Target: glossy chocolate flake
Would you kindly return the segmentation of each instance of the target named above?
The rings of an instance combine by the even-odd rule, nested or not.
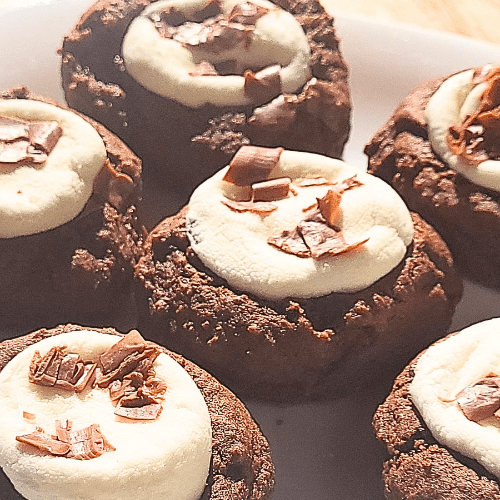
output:
[[[69,420],[55,422],[56,432],[55,436],[46,434],[44,430],[38,427],[32,433],[20,436],[15,436],[17,441],[31,446],[56,456],[63,456],[67,458],[72,458],[80,460],[86,460],[96,458],[106,452],[115,451],[114,447],[105,437],[96,423],[76,431],[72,431],[72,424]]]

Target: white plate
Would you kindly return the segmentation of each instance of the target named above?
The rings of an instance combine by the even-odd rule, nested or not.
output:
[[[383,498],[380,476],[384,451],[372,436],[370,425],[372,408],[377,401],[358,401],[354,396],[335,403],[284,407],[252,403],[248,405],[271,442],[277,470],[277,486],[274,500],[379,500]],[[351,68],[351,81],[354,111],[352,136],[346,151],[346,160],[365,169],[366,161],[362,152],[363,145],[384,122],[397,104],[420,81],[467,67],[500,61],[500,46],[393,23],[379,22],[367,18],[338,14],[336,18],[338,31],[343,40],[343,51]],[[87,0],[49,0],[31,6],[0,9],[0,89],[25,84],[35,91],[63,102],[59,79],[59,61],[56,51],[61,44],[62,36],[91,2]],[[467,284],[465,296],[458,308],[453,324],[454,329],[500,314],[500,302],[496,292]],[[1,500],[12,500],[4,495],[4,487],[0,480]]]

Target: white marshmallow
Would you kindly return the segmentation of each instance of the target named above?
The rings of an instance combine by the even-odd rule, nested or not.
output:
[[[474,84],[472,80],[475,70],[467,70],[452,76],[444,81],[429,101],[425,111],[431,145],[434,150],[449,167],[463,175],[473,183],[488,188],[500,191],[500,161],[492,160],[483,161],[477,165],[473,165],[465,159],[452,153],[446,138],[448,130],[451,125],[460,123],[467,114],[474,112],[478,109],[481,96],[486,88],[486,84]]]
[[[0,99],[0,115],[15,117],[28,120],[56,121],[62,129],[62,135],[43,165],[35,167],[26,165],[20,166],[10,172],[0,172],[0,238],[9,238],[42,232],[59,226],[75,218],[85,206],[92,193],[94,179],[102,167],[106,158],[106,150],[102,139],[93,127],[83,119],[74,113],[43,102],[21,99]]]
[[[162,412],[156,420],[141,422],[117,418],[107,390],[96,389],[78,394],[32,384],[28,380],[28,368],[34,352],[38,349],[43,356],[52,346],[67,345],[70,352],[78,352],[84,360],[95,360],[121,337],[90,331],[67,333],[46,339],[28,348],[11,360],[0,373],[0,397],[2,401],[0,416],[0,464],[18,491],[29,500],[122,500],[131,496],[136,500],[196,500],[205,488],[211,456],[211,421],[206,404],[198,388],[184,369],[164,353],[160,354],[154,365],[157,376],[166,382],[167,386]],[[35,451],[27,451],[15,440],[16,436],[33,432],[35,424],[23,419],[23,410],[36,415],[36,425],[41,427],[49,434],[54,433],[55,420],[71,419],[75,430],[97,423],[104,435],[116,450],[87,461],[44,455]]]
[[[448,403],[441,399],[453,399],[461,390],[483,378],[490,373],[500,374],[500,317],[479,323],[467,328],[443,342],[433,345],[423,354],[414,367],[415,375],[410,387],[410,394],[414,403],[437,442],[476,460],[493,474],[500,478],[500,427],[497,418],[487,419],[477,423],[467,419],[456,402]]]
[[[413,225],[408,209],[397,193],[388,185],[376,177],[363,173],[339,160],[304,152],[284,151],[269,178],[288,177],[294,179],[309,176],[321,176],[333,181],[339,181],[356,175],[363,185],[344,192],[340,206],[342,210],[340,224],[347,242],[354,242],[369,237],[367,242],[355,250],[336,256],[330,256],[317,260],[288,254],[268,244],[268,238],[279,236],[284,230],[292,230],[304,217],[303,208],[311,206],[328,191],[329,186],[298,188],[298,194],[275,202],[279,209],[266,216],[248,212],[244,213],[234,212],[222,203],[229,186],[222,179],[228,167],[220,171],[197,188],[190,199],[187,217],[187,232],[192,248],[205,265],[236,289],[269,299],[318,297],[333,292],[353,292],[366,288],[385,275],[400,263],[413,237]]]
[[[190,74],[202,60],[214,63],[235,59],[243,70],[253,67],[271,66],[278,64],[282,66],[280,73],[283,91],[288,94],[299,90],[307,81],[310,76],[310,47],[306,36],[299,22],[288,12],[265,0],[251,0],[255,4],[272,10],[257,20],[249,48],[236,47],[232,49],[216,53],[197,48],[183,47],[178,41],[162,37],[147,16],[173,5],[186,16],[203,9],[207,5],[207,0],[165,0],[153,3],[131,22],[123,41],[122,54],[128,72],[144,87],[157,94],[177,101],[187,106],[198,107],[208,103],[219,106],[228,105],[244,105],[253,102],[244,94],[244,77],[239,75],[213,76],[190,76]],[[222,0],[223,13],[229,13],[240,0]]]

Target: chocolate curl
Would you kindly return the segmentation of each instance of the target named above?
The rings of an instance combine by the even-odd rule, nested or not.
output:
[[[283,148],[277,148],[273,149],[269,148],[253,146],[242,146],[235,155],[229,164],[229,168],[222,180],[238,186],[249,186],[256,183],[268,180],[270,173],[278,163],[281,155],[284,150]]]
[[[244,72],[244,91],[246,96],[252,100],[252,102],[266,102],[281,94],[282,90],[281,74],[280,73],[281,67],[278,65],[274,65],[254,74],[252,71],[248,70]]]
[[[474,166],[489,159],[500,160],[500,67],[487,65],[474,73],[473,82],[479,84],[486,82],[487,86],[481,97],[478,109],[473,113],[467,115],[461,123],[450,126],[447,136],[448,145],[454,154],[463,158]]]
[[[457,403],[467,419],[475,422],[479,422],[494,415],[500,408],[500,377],[493,375],[482,379],[459,392],[456,397]]]

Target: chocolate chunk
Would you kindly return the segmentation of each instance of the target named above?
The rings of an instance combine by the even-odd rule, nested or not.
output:
[[[234,156],[230,162],[228,170],[223,178],[224,181],[240,186],[247,186],[267,180],[270,173],[278,163],[284,148],[277,148],[273,149],[269,148],[253,146],[242,146]]]
[[[252,100],[252,102],[267,102],[282,93],[281,73],[280,75],[281,66],[275,65],[267,68],[255,74],[249,70],[245,71],[244,76],[244,91],[246,96]]]
[[[218,72],[217,71],[213,65],[206,61],[202,61],[194,68],[196,69],[190,72],[189,73],[190,76],[217,76]]]
[[[252,184],[252,199],[254,202],[279,200],[287,197],[290,191],[291,179],[289,178],[279,178]]]
[[[258,19],[269,12],[269,9],[263,7],[249,2],[242,2],[235,5],[231,11],[228,17],[229,22],[233,22],[238,23],[245,25],[255,25]]]
[[[484,378],[460,391],[456,397],[457,402],[464,415],[470,420],[477,422],[493,416],[496,411],[500,409],[500,377],[495,375]]]
[[[222,203],[232,210],[238,212],[250,212],[255,213],[261,215],[268,215],[279,208],[274,204],[269,202],[242,201],[240,202],[227,199],[221,201]]]

